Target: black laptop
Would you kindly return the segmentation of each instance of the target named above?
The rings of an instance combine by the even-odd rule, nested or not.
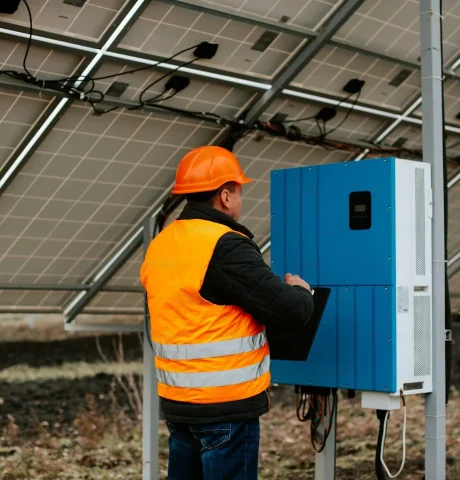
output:
[[[317,287],[312,287],[314,302],[314,310],[311,318],[305,327],[299,328],[293,328],[271,327],[267,328],[267,336],[270,349],[270,355],[272,360],[306,361],[310,351],[331,292],[331,288]],[[286,319],[287,324],[290,319]]]

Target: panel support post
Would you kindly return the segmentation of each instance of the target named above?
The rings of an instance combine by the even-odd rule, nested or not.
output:
[[[442,65],[441,0],[420,0],[421,73],[422,78],[423,152],[424,160],[432,165],[433,211],[433,242],[432,246],[433,278],[432,306],[433,311],[432,362],[433,392],[426,395],[425,414],[426,418],[425,433],[426,440],[425,463],[425,480],[445,480],[446,476],[445,376],[445,277],[446,262],[445,253],[444,196],[445,190],[443,170],[443,144]]]
[[[154,354],[148,338],[150,334],[149,322],[150,322],[146,296],[145,298],[145,316],[143,342],[143,413],[142,417],[143,421],[143,452],[142,475],[142,480],[158,480],[159,476],[159,402],[157,392],[157,385],[156,374],[154,364]],[[155,217],[148,217],[144,224],[144,250],[145,252],[154,236]]]
[[[337,415],[338,401],[337,403],[334,412],[331,429],[325,446],[323,451],[315,455],[315,480],[335,480],[336,462],[336,435]],[[331,403],[333,400],[331,396]]]

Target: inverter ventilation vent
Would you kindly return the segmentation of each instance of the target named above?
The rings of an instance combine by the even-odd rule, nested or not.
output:
[[[414,297],[414,376],[425,376],[431,374],[431,302],[430,296],[426,295],[415,294]]]
[[[425,207],[426,209],[425,188],[425,171],[421,168],[415,168],[415,224],[416,270],[416,275],[426,275],[426,214]]]

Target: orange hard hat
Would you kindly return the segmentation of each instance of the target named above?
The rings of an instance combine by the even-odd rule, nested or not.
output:
[[[234,182],[240,185],[250,183],[254,181],[245,176],[237,159],[233,153],[221,147],[215,146],[204,146],[192,150],[183,157],[177,169],[175,185],[172,191],[173,194],[187,194],[204,192],[216,190],[228,182]]]

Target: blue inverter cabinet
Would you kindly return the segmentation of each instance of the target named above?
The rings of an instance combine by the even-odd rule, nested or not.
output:
[[[398,393],[403,390],[405,394],[430,392],[432,388],[431,373],[431,184],[429,164],[390,158],[348,163],[330,164],[273,171],[271,175],[271,257],[273,270],[281,277],[286,273],[298,274],[313,286],[330,287],[332,292],[307,361],[272,360],[272,382],[276,383],[359,390],[365,392],[377,392],[363,395],[363,406],[392,408],[388,401],[399,407]]]

